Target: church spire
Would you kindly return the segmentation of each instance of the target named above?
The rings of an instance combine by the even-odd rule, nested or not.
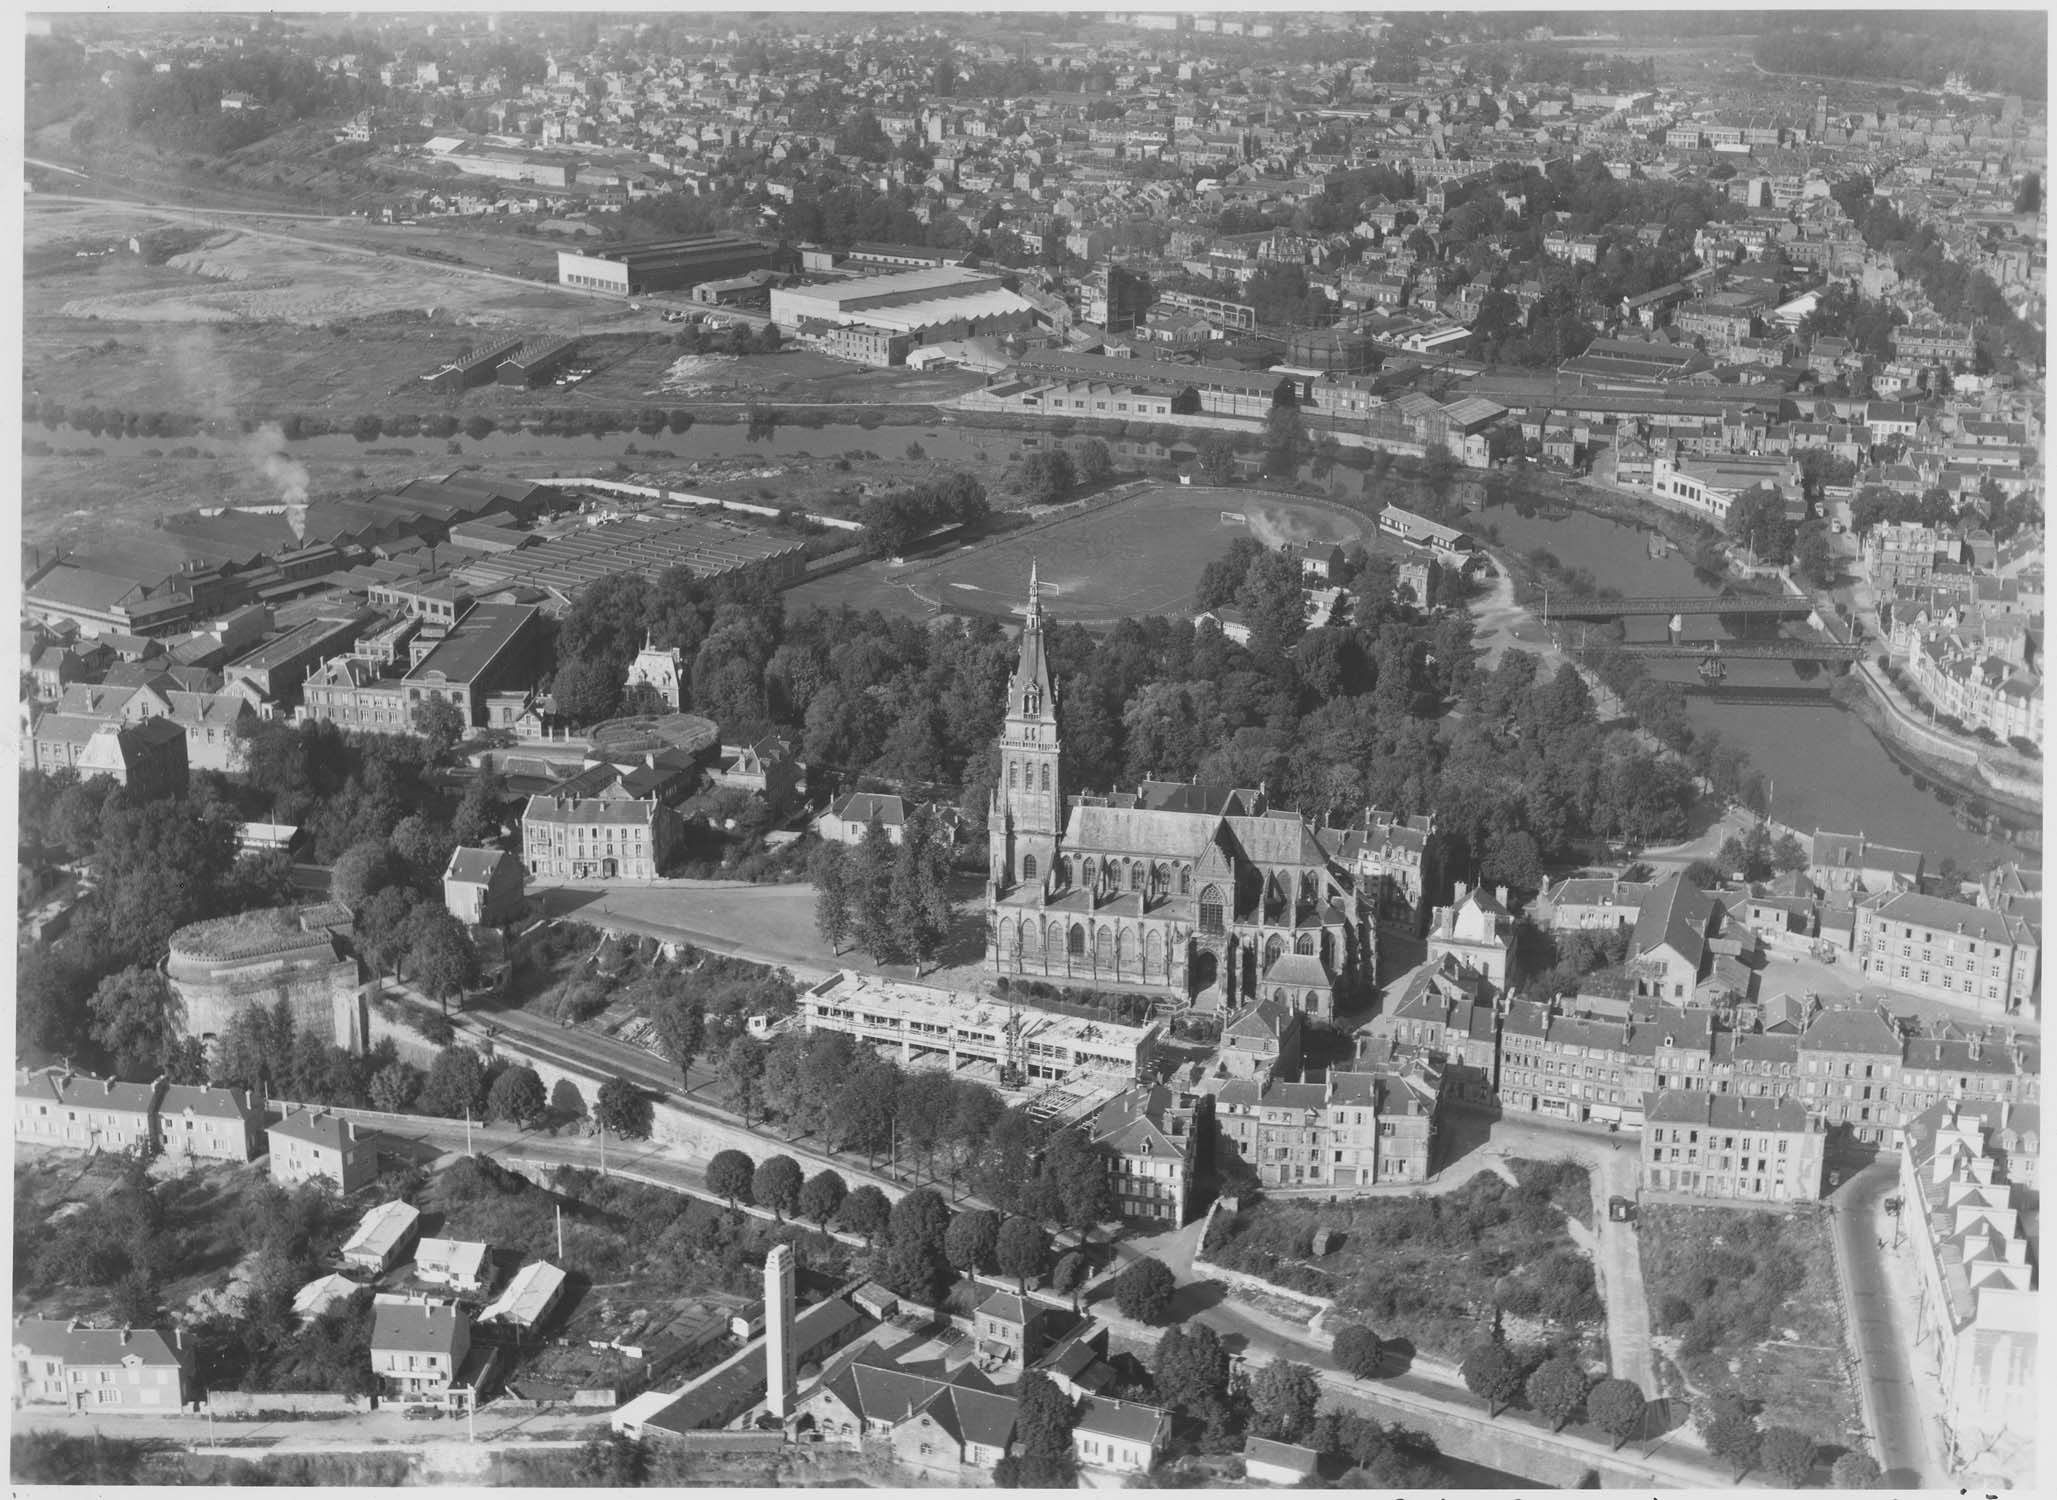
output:
[[[1010,685],[1010,712],[1034,716],[1050,711],[1054,705],[1043,639],[1044,618],[1040,600],[1039,567],[1032,559],[1028,599],[1017,667]]]

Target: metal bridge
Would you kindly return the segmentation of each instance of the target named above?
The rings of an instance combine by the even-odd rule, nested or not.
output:
[[[1725,703],[1755,706],[1817,706],[1832,701],[1831,687],[1826,682],[1819,686],[1779,686],[1755,688],[1712,684],[1681,684],[1685,697],[1704,698]]]
[[[1623,643],[1606,648],[1626,655],[1659,658],[1682,659],[1708,658],[1721,661],[1778,660],[1838,662],[1859,660],[1863,654],[1864,647],[1831,641],[1781,640],[1755,641],[1693,640],[1653,643]]]
[[[1607,619],[1627,616],[1678,615],[1751,615],[1789,617],[1803,617],[1815,613],[1817,606],[1805,596],[1775,596],[1757,595],[1724,597],[1694,596],[1646,596],[1616,599],[1573,598],[1548,600],[1547,616],[1552,619]]]

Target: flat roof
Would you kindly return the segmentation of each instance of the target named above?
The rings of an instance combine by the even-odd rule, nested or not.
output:
[[[358,615],[346,618],[323,616],[307,622],[263,644],[228,664],[224,674],[233,674],[241,670],[270,670],[284,665],[301,652],[316,651],[339,635],[358,633],[363,627],[366,617]]]

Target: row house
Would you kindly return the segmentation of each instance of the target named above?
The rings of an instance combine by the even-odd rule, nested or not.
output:
[[[678,813],[660,798],[616,797],[584,799],[541,793],[530,798],[522,815],[523,853],[530,880],[601,879],[649,881],[658,877],[683,832]]]
[[[57,1146],[75,1150],[150,1153],[155,1147],[157,1104],[165,1082],[133,1083],[72,1073],[68,1068],[54,1067],[37,1070],[18,1070],[15,1076],[15,1139],[19,1142]]]
[[[1817,829],[1810,840],[1807,876],[1814,885],[1829,893],[1878,893],[1919,889],[1926,859],[1922,852],[1879,844],[1861,833],[1852,835]]]
[[[1439,1077],[1419,1066],[1408,1073],[1333,1072],[1319,1082],[1235,1081],[1224,1085],[1215,1098],[1218,1139],[1270,1189],[1367,1186],[1394,1181],[1425,1181],[1432,1171],[1442,1088]]]
[[[1697,299],[1681,305],[1675,314],[1674,325],[1687,336],[1703,340],[1710,349],[1726,349],[1756,334],[1755,319],[1748,310]]]
[[[1969,328],[1943,324],[1904,326],[1892,330],[1895,353],[1903,359],[1970,363],[1976,355],[1976,343]]]
[[[196,1085],[168,1085],[161,1079],[153,1083],[127,1083],[72,1073],[65,1067],[17,1071],[15,1082],[15,1140],[89,1151],[163,1151],[188,1160],[252,1161],[262,1153],[263,1111],[251,1092]]]
[[[17,1316],[13,1326],[14,1399],[16,1406],[56,1406],[72,1413],[132,1412],[173,1416],[200,1400],[196,1347],[185,1343],[181,1329],[88,1328],[78,1322]]]
[[[1627,882],[1616,876],[1599,877],[1570,877],[1544,889],[1530,912],[1531,919],[1555,932],[1619,930],[1635,926],[1645,899],[1653,887],[1649,882]]]
[[[1964,638],[1953,632],[1934,631],[1914,638],[1908,649],[1908,673],[1916,687],[1941,712],[1955,718],[1974,731],[1982,728],[2000,739],[2021,738],[2040,745],[2043,728],[2041,675],[1985,648],[1983,640]]]
[[[1873,587],[1877,589],[1923,587],[1934,573],[1944,545],[1943,536],[1937,529],[1914,522],[1875,524],[1865,538],[1865,559]]]
[[[1858,1006],[1824,1011],[1803,1032],[1796,1094],[1811,1114],[1821,1119],[1828,1130],[1845,1132],[1858,1143],[1876,1144],[1888,1141],[1899,1120],[1891,1101],[1905,1041],[1895,1021],[1879,1006]]]
[[[2040,1103],[2040,1045],[2037,1039],[2003,1031],[1947,1025],[1934,1034],[1906,1038],[1897,1075],[1888,1092],[1888,1101],[1902,1123],[1940,1104],[2006,1110],[2018,1108],[2031,1118]]]
[[[1914,1376],[1940,1396],[1950,1467],[1988,1485],[2005,1484],[2031,1463],[2040,1406],[2036,1356],[2041,1323],[2033,1252],[2024,1228],[2014,1157],[2002,1166],[1984,1113],[1940,1104],[1907,1122],[1899,1164],[1899,1188],[1919,1279]]]
[[[1692,1091],[1666,1090],[1649,1094],[1643,1108],[1645,1123],[1640,1142],[1640,1185],[1647,1191],[1732,1203],[1802,1202],[1817,1199],[1822,1189],[1825,1141],[1822,1124],[1792,1098],[1759,1099]]]
[[[1453,1102],[1474,1107],[1492,1107],[1497,1093],[1500,1042],[1498,1009],[1480,974],[1447,955],[1424,962],[1400,981],[1359,1039],[1359,1061],[1366,1061],[1371,1048],[1383,1042],[1421,1050],[1441,1068],[1447,1097]]]
[[[1091,1122],[1089,1137],[1105,1154],[1118,1212],[1123,1218],[1153,1221],[1175,1229],[1184,1224],[1190,1212],[1197,1143],[1202,1133],[1196,1124],[1207,1105],[1200,1096],[1159,1083],[1137,1085],[1104,1104]]]
[[[2039,994],[2039,933],[2027,919],[1984,908],[1912,892],[1893,892],[1859,901],[1855,911],[1854,945],[1861,972],[1878,977],[1896,991],[1928,997],[1995,1017],[2032,1009]]]

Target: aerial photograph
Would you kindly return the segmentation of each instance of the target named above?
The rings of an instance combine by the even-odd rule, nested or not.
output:
[[[13,1486],[1363,1489],[1383,1491],[2037,1491],[2038,1451],[2049,14],[2043,9],[1048,9],[36,11],[13,19],[23,51],[19,667],[10,1477]]]

